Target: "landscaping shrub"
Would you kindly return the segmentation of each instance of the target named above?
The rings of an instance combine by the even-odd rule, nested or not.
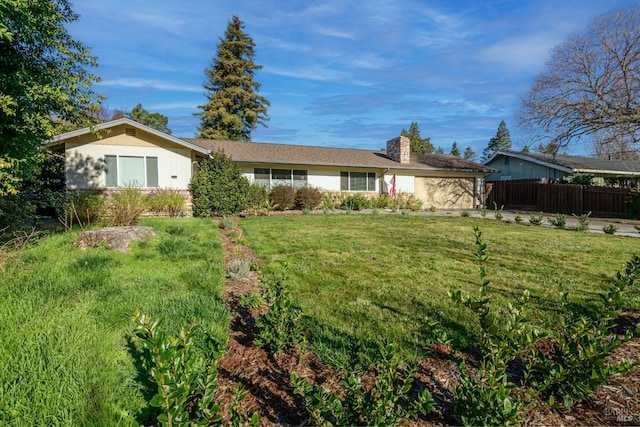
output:
[[[556,213],[554,217],[552,218],[548,218],[548,222],[556,228],[561,229],[565,229],[566,225],[566,214]]]
[[[190,183],[190,188],[193,193],[193,215],[197,217],[205,217],[229,215],[236,215],[242,212],[250,206],[250,198],[256,195],[248,180],[243,176],[241,171],[223,151],[211,152],[210,157],[201,161],[199,165],[199,169],[194,175]]]
[[[486,264],[488,260],[487,246],[482,240],[482,235],[478,227],[474,227],[477,250],[475,256],[478,262],[480,274],[480,297],[463,296],[460,290],[449,293],[453,301],[472,310],[476,314],[481,330],[480,347],[483,357],[475,377],[468,371],[465,360],[460,358],[458,362],[460,373],[460,385],[454,388],[454,398],[456,405],[456,414],[464,425],[506,425],[519,424],[521,417],[520,411],[526,404],[514,394],[516,386],[509,383],[507,376],[507,367],[522,352],[529,348],[538,339],[538,332],[530,326],[530,321],[523,310],[529,296],[527,291],[517,306],[509,305],[508,315],[497,313],[491,302],[491,298],[487,292],[490,282],[486,277]]]
[[[628,330],[621,336],[615,330],[624,306],[623,296],[627,292],[635,292],[636,280],[640,278],[640,257],[634,256],[626,265],[624,273],[617,272],[616,277],[607,294],[601,296],[602,305],[593,318],[573,314],[567,319],[561,319],[558,327],[554,329],[551,353],[536,349],[529,354],[525,370],[525,378],[528,384],[540,393],[554,406],[561,404],[568,408],[590,396],[601,384],[606,384],[613,375],[628,371],[638,362],[624,359],[616,363],[607,360],[612,352],[639,334],[639,329]],[[568,307],[568,295],[565,291],[563,295],[563,306]]]
[[[193,324],[187,331],[182,330],[177,337],[169,337],[159,330],[159,321],[155,321],[136,310],[134,317],[136,324],[134,332],[142,349],[142,363],[157,386],[157,391],[149,402],[150,406],[160,409],[157,419],[162,425],[217,425],[221,422],[220,403],[215,400],[218,389],[218,363],[224,354],[224,345],[206,332],[205,345],[201,355],[194,342],[194,328]],[[229,408],[232,418],[229,425],[258,425],[259,421],[257,414],[245,415],[237,411],[246,393],[239,383],[233,401]]]
[[[276,210],[283,211],[289,209],[291,209],[295,206],[296,192],[294,188],[288,185],[279,185],[272,188],[269,193],[269,200],[273,205]]]
[[[310,187],[305,187],[296,189],[295,198],[295,208],[303,210],[313,210],[317,208],[320,204],[322,200],[322,195],[321,191],[316,188]]]
[[[533,225],[541,225],[544,219],[544,216],[542,212],[538,213],[540,214],[531,214],[529,218],[529,223]]]
[[[304,337],[301,324],[302,310],[293,304],[289,291],[284,279],[284,272],[280,272],[277,276],[272,276],[267,279],[265,283],[265,297],[268,307],[267,313],[259,316],[256,320],[256,326],[260,330],[254,342],[257,346],[265,348],[273,353],[280,353],[287,347],[304,343]]]
[[[291,372],[291,384],[294,389],[294,393],[303,396],[310,420],[313,425],[325,426],[330,425],[369,425],[373,426],[388,425],[397,425],[402,419],[415,418],[420,414],[426,414],[432,410],[434,401],[426,388],[416,396],[411,396],[411,390],[415,377],[416,369],[414,364],[407,367],[404,371],[399,373],[400,361],[392,344],[387,344],[382,350],[380,360],[375,368],[377,372],[374,384],[367,387],[363,384],[362,376],[353,372],[339,382],[344,388],[344,397],[340,397],[305,381]]]
[[[103,218],[106,212],[106,206],[105,197],[100,194],[89,192],[74,192],[66,195],[64,203],[59,214],[59,220],[67,229],[71,228],[74,224],[78,224],[84,228],[96,223]]]
[[[129,188],[122,188],[111,194],[109,210],[111,216],[110,221],[110,226],[127,226],[136,225],[140,217],[147,209],[147,196],[137,188],[127,187]]]
[[[176,190],[168,189],[161,189],[153,192],[148,195],[148,207],[150,211],[157,215],[165,215],[171,217],[177,217],[181,215],[185,208],[185,196]]]
[[[579,216],[575,214],[572,215],[578,220],[578,225],[574,228],[578,231],[588,231],[589,227],[589,222],[590,224],[589,218],[591,214],[590,210],[587,214],[583,214]]]
[[[627,198],[627,214],[629,218],[634,219],[640,219],[640,189],[633,189]]]
[[[370,202],[364,194],[360,193],[356,193],[354,194],[348,194],[344,200],[341,206],[342,209],[351,210],[356,210],[356,211],[365,209],[371,206]]]
[[[8,195],[0,197],[0,230],[6,230],[12,232],[21,232],[32,228],[37,225],[36,206],[22,192],[15,195]]]
[[[619,229],[616,225],[612,224],[608,224],[604,226],[603,227],[602,229],[605,234],[609,234],[611,235],[615,234],[618,230]]]
[[[410,193],[398,193],[393,200],[393,206],[397,209],[408,209],[415,212],[421,210],[423,206],[423,201],[417,198],[414,194]],[[435,206],[434,209],[435,212]]]

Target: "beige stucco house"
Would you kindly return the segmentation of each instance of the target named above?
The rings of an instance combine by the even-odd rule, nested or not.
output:
[[[449,155],[423,154],[410,153],[408,138],[400,137],[389,140],[385,151],[312,146],[178,138],[158,131],[126,118],[122,118],[60,135],[45,143],[50,150],[64,154],[67,188],[72,189],[110,189],[126,186],[134,186],[147,189],[160,188],[187,190],[198,161],[213,151],[222,150],[236,163],[250,181],[269,188],[282,183],[296,187],[311,186],[327,191],[340,191],[374,193],[410,193],[422,200],[425,207],[456,209],[472,209],[478,205],[484,186],[484,175],[493,171],[491,168]]]

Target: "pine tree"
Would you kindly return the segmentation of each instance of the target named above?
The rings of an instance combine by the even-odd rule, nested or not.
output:
[[[500,151],[510,151],[512,146],[511,137],[508,129],[504,120],[502,120],[499,125],[496,135],[490,139],[488,146],[483,150],[483,154],[482,159],[484,161],[488,160],[495,152]]]
[[[476,154],[472,149],[471,147],[466,147],[465,151],[464,152],[463,157],[465,160],[474,161],[476,160]]]
[[[267,109],[270,105],[269,101],[257,93],[260,87],[259,83],[254,80],[255,71],[263,67],[253,62],[255,44],[250,36],[243,31],[245,25],[235,14],[228,23],[224,39],[220,39],[215,56],[210,67],[205,70],[206,79],[204,86],[208,95],[208,103],[197,107],[203,111],[195,114],[201,117],[201,123],[197,137],[202,138],[234,140],[239,141],[251,141],[251,132],[259,125],[265,126],[268,120]]]
[[[437,154],[444,154],[444,150],[440,145],[435,151],[434,153]]]
[[[409,130],[402,129],[401,136],[405,136],[409,138],[410,142],[410,152],[421,153],[426,154],[433,153],[434,148],[430,141],[429,137],[423,139],[420,134],[419,126],[417,122],[412,122],[410,125]]]
[[[453,155],[457,157],[461,157],[461,153],[458,147],[458,145],[456,141],[454,141],[452,145],[450,154]]]

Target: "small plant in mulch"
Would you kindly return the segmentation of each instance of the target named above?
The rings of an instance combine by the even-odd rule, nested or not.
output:
[[[227,266],[227,278],[236,279],[240,279],[248,277],[251,271],[251,264],[249,261],[241,259],[233,259]]]
[[[284,278],[284,270],[270,277],[265,280],[265,297],[268,307],[266,314],[259,315],[255,322],[259,332],[253,344],[266,349],[272,353],[280,353],[288,347],[303,344],[305,340],[301,324],[302,310],[294,304],[287,285]]]
[[[401,364],[394,345],[388,344],[382,348],[380,361],[375,366],[375,382],[371,387],[364,386],[362,374],[353,372],[339,382],[344,390],[342,397],[330,392],[319,386],[315,386],[299,377],[295,373],[291,373],[291,383],[295,393],[304,397],[309,419],[313,425],[327,426],[332,425],[396,425],[399,421],[424,415],[433,409],[434,402],[428,390],[424,389],[416,396],[411,393],[417,368],[412,364],[403,369],[399,369]]]
[[[615,234],[618,230],[619,228],[613,224],[604,225],[602,229],[605,234],[609,234],[611,235]]]

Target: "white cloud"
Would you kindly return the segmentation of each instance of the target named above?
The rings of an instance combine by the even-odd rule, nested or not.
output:
[[[157,80],[145,79],[130,79],[123,78],[119,79],[108,79],[104,80],[99,84],[101,85],[113,87],[136,88],[151,88],[159,90],[169,91],[192,92],[201,92],[203,91],[202,87],[169,83]]]

